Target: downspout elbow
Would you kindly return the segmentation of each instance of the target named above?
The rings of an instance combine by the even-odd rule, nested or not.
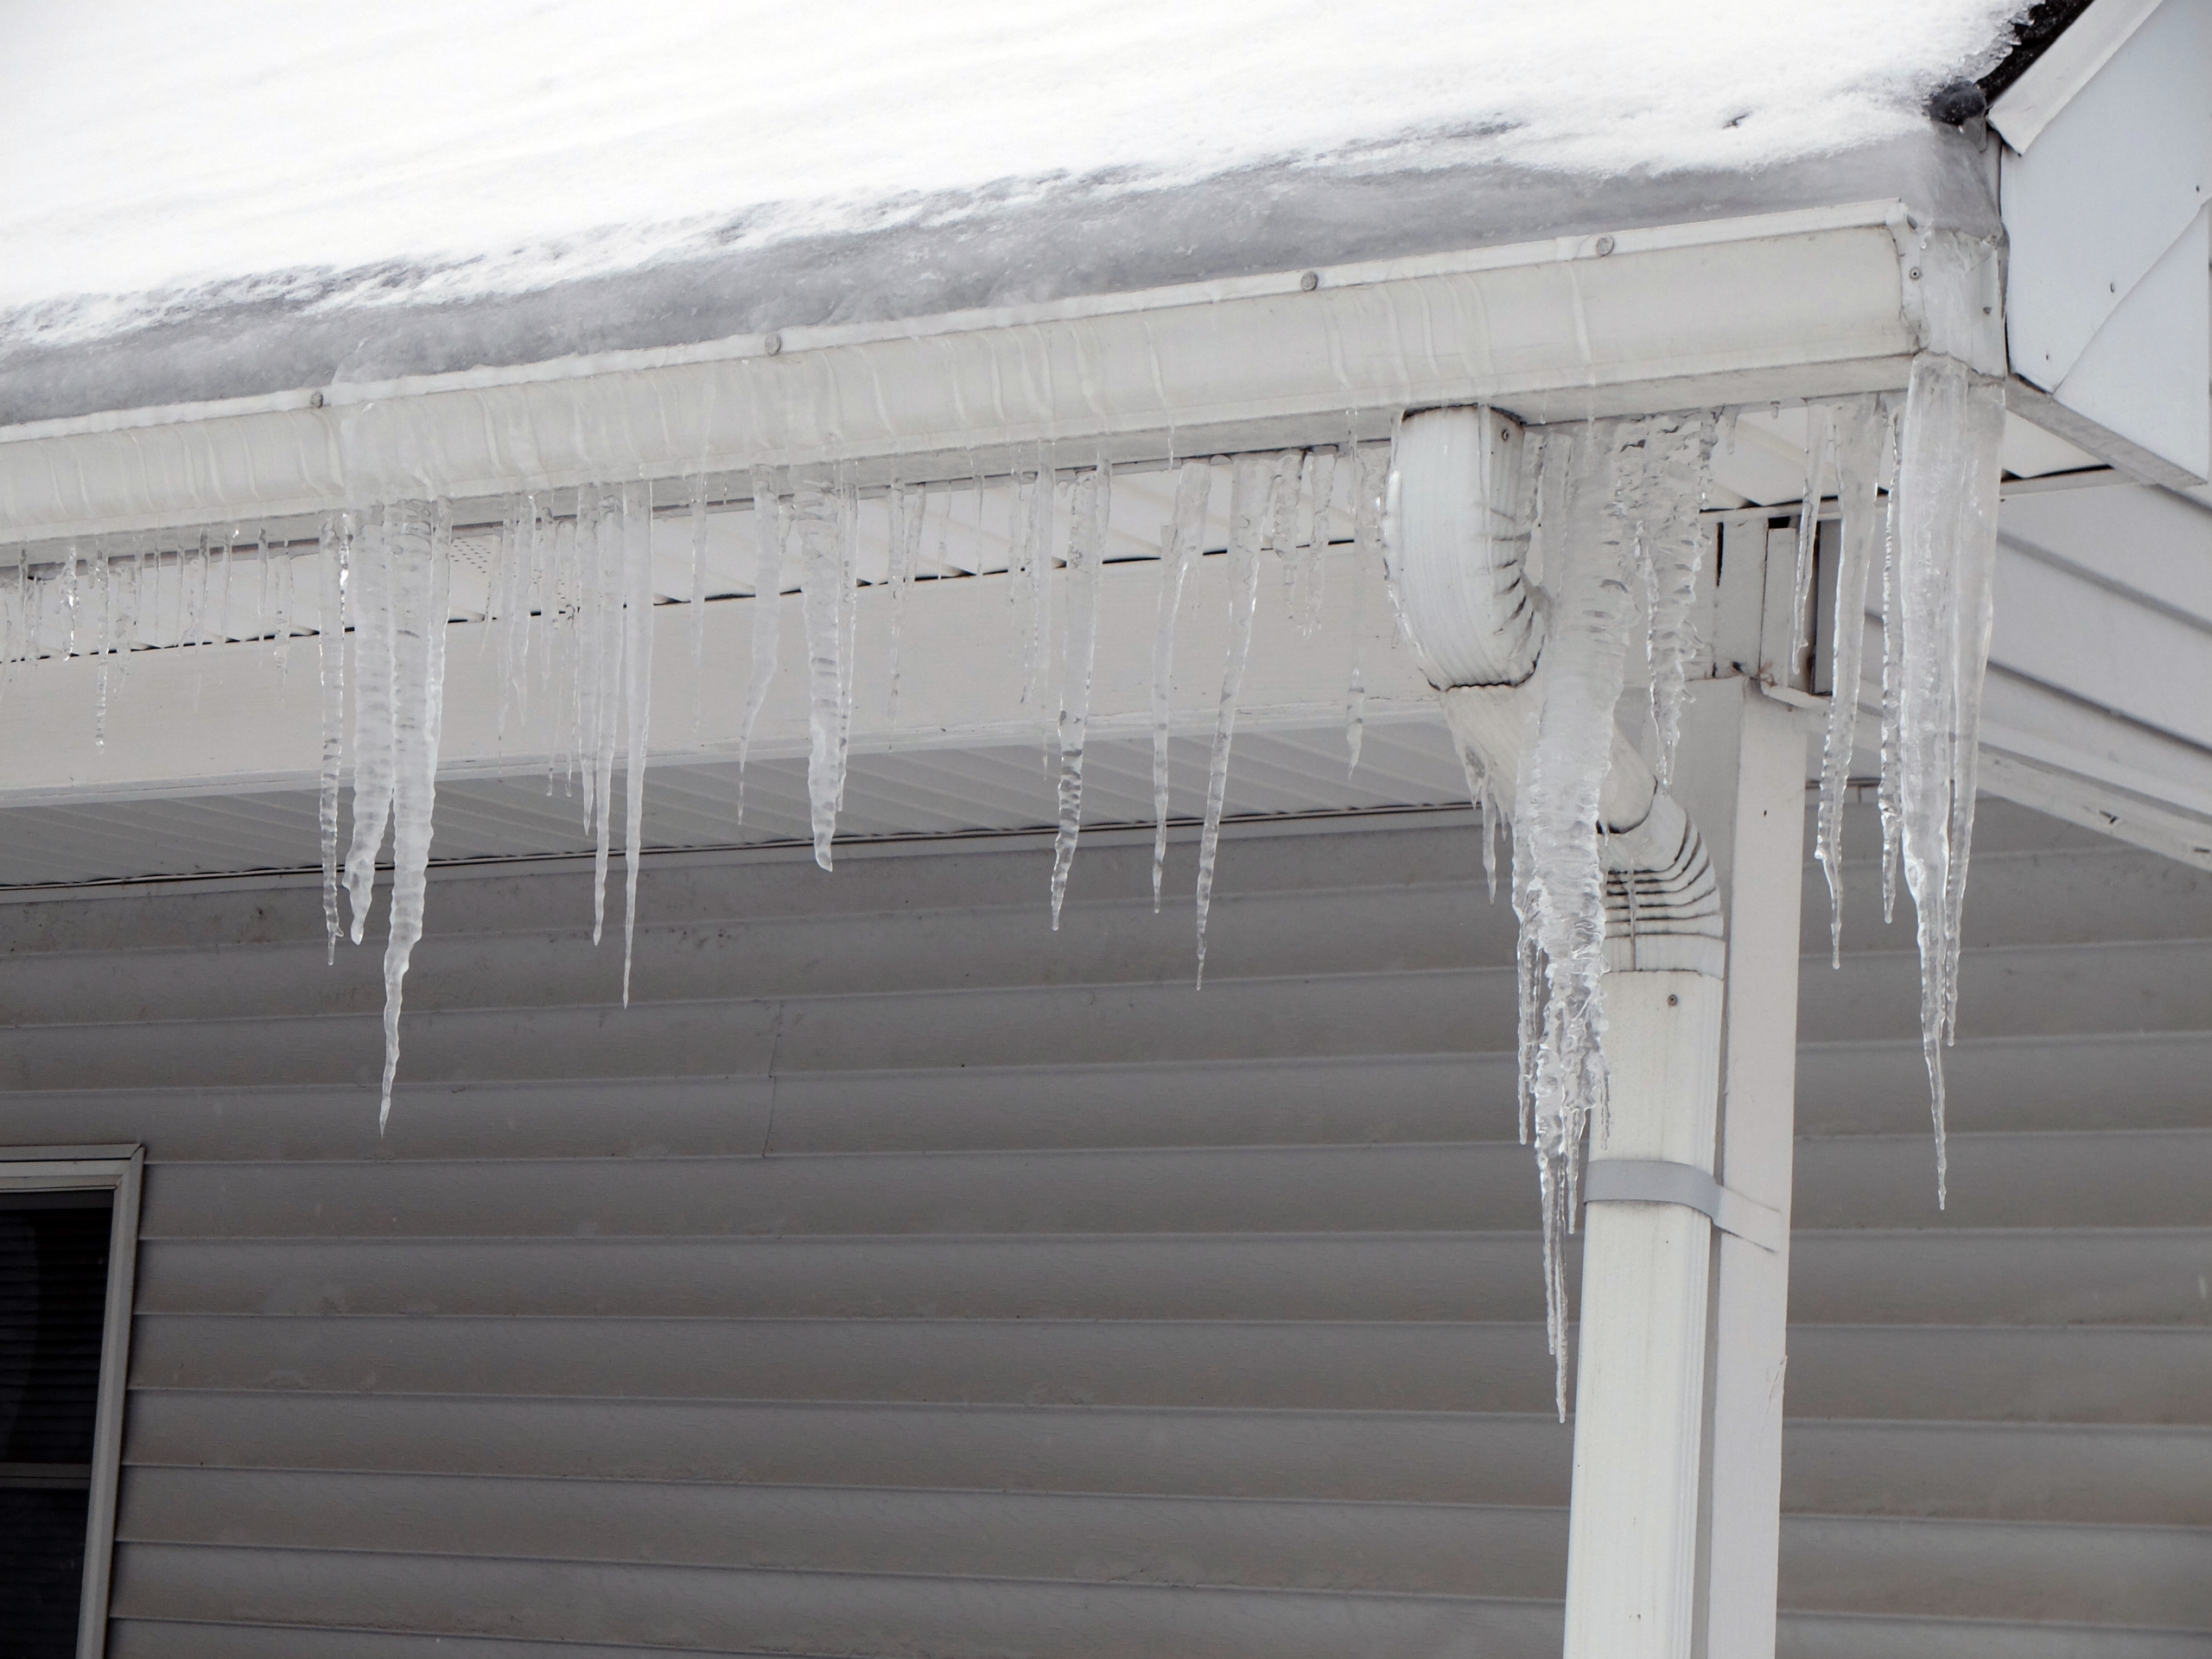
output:
[[[1386,494],[1384,539],[1396,597],[1421,667],[1438,694],[1456,741],[1482,766],[1494,799],[1515,800],[1531,692],[1544,643],[1543,611],[1525,569],[1529,529],[1516,508],[1525,436],[1518,423],[1492,409],[1473,406],[1410,414],[1402,424]],[[1617,727],[1599,807],[1606,881],[1608,969],[1686,969],[1719,976],[1725,969],[1725,939],[1717,876],[1695,827],[1680,805],[1661,791],[1642,754]]]

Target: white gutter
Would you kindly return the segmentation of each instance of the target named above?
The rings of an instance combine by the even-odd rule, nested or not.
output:
[[[1163,454],[1168,433],[1184,454],[1338,440],[1352,410],[1372,437],[1398,409],[1484,401],[1540,421],[1902,387],[1914,352],[1929,345],[1999,372],[1995,251],[1975,239],[1915,226],[1902,202],[1889,200],[1589,236],[884,323],[797,328],[774,335],[194,405],[114,412],[0,428],[0,540],[25,542],[193,524],[251,523],[404,495],[457,500],[609,480],[672,477],[739,467],[854,462],[862,479],[966,476],[973,454],[1057,443],[1127,461]]]

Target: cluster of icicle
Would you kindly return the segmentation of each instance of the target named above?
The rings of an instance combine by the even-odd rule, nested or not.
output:
[[[1992,632],[2003,405],[2003,383],[1975,374],[1949,357],[1929,353],[1916,359],[1904,398],[1866,396],[1808,410],[1808,472],[1798,551],[1798,615],[1809,615],[1814,507],[1832,475],[1841,518],[1833,626],[1834,687],[1823,747],[1816,852],[1830,887],[1832,960],[1840,962],[1842,806],[1857,731],[1867,592],[1878,563],[1883,627],[1878,723],[1884,917],[1891,918],[1899,867],[1915,904],[1922,981],[1921,1027],[1936,1147],[1939,1206],[1948,1196],[1942,1047],[1955,1039],[1965,885],[1976,796],[1981,697]]]
[[[1529,564],[1542,570],[1548,592],[1547,634],[1530,711],[1532,726],[1510,813],[1517,967],[1520,1135],[1536,1150],[1543,1234],[1548,1344],[1558,1361],[1563,1412],[1567,1298],[1564,1247],[1579,1205],[1580,1158],[1590,1118],[1605,1109],[1608,1077],[1602,1048],[1607,878],[1601,856],[1601,803],[1630,642],[1641,617],[1659,778],[1669,778],[1690,668],[1700,649],[1692,619],[1709,529],[1700,519],[1718,431],[1717,416],[1665,416],[1533,429],[1522,455],[1521,522],[1530,526]],[[1475,776],[1470,789],[1491,818],[1499,815],[1487,780]]]
[[[1587,1122],[1605,1107],[1603,973],[1606,888],[1599,810],[1629,650],[1642,620],[1659,780],[1669,780],[1688,670],[1699,650],[1691,618],[1710,526],[1699,519],[1720,423],[1713,418],[1662,416],[1535,429],[1524,461],[1519,520],[1531,527],[1530,565],[1543,571],[1548,624],[1512,823],[1518,943],[1521,1127],[1537,1153],[1544,1226],[1548,1338],[1564,1361],[1567,1302],[1562,1248],[1577,1206],[1578,1166]],[[1834,691],[1826,713],[1815,847],[1832,892],[1832,951],[1840,953],[1842,808],[1859,726],[1859,696],[1870,586],[1880,570],[1879,795],[1885,919],[1900,868],[1916,906],[1923,981],[1921,1021],[1936,1144],[1939,1204],[1945,1193],[1943,1048],[1955,1031],[1963,893],[1974,814],[1980,700],[1991,630],[2003,387],[1942,355],[1918,359],[1904,397],[1871,394],[1811,407],[1796,587],[1801,658],[1812,618],[1817,522],[1832,479],[1840,521],[1833,615],[1820,621],[1833,643]]]
[[[342,866],[353,940],[361,940],[386,822],[393,830],[391,930],[386,954],[385,1058],[380,1122],[390,1115],[404,973],[422,925],[442,690],[444,600],[452,531],[448,504],[403,503],[329,518],[321,538],[320,614],[342,619],[321,636],[323,728],[321,804],[326,921],[333,951],[340,931],[339,804],[346,755],[353,757],[353,838]],[[509,505],[499,535],[483,638],[499,662],[499,731],[526,716],[532,695],[554,699],[558,737],[551,764],[572,782],[594,849],[594,941],[601,936],[620,761],[626,884],[622,995],[629,1001],[648,744],[654,605],[649,486],[637,484],[525,495]],[[748,498],[756,556],[750,676],[739,729],[740,821],[744,766],[754,728],[777,673],[785,581],[795,559],[807,653],[810,822],[817,862],[828,870],[849,766],[855,706],[860,489],[848,476],[796,477],[785,492],[772,470],[753,473]],[[1058,590],[1058,821],[1049,902],[1057,929],[1082,823],[1084,761],[1112,480],[1109,463],[1058,474],[1042,459],[1010,477],[1007,596],[1027,702],[1041,706]],[[1198,874],[1198,962],[1203,977],[1205,931],[1239,693],[1249,652],[1263,550],[1277,554],[1293,620],[1310,635],[1319,618],[1324,552],[1341,529],[1358,556],[1379,563],[1380,461],[1347,443],[1350,512],[1334,507],[1339,454],[1328,449],[1243,456],[1230,465],[1231,628],[1215,725]],[[1156,831],[1152,886],[1158,909],[1168,821],[1168,697],[1176,621],[1189,573],[1204,551],[1217,462],[1187,461],[1176,469],[1173,518],[1162,529],[1153,707]],[[895,711],[905,607],[920,566],[928,490],[895,484],[887,491],[892,608],[890,694]],[[709,490],[703,479],[688,484],[695,597],[706,593]],[[1356,766],[1362,728],[1363,667],[1356,655],[1346,699],[1347,742]],[[702,606],[692,607],[695,683],[703,658]],[[343,729],[351,636],[353,728]]]
[[[298,570],[315,556],[261,536],[251,540],[202,535],[188,544],[166,549],[146,540],[105,537],[67,543],[52,562],[34,565],[22,549],[0,569],[0,664],[10,668],[44,658],[85,658],[97,663],[95,741],[104,746],[111,686],[125,677],[132,654],[143,650],[260,639],[273,640],[281,665],[294,639],[320,627],[314,575]]]

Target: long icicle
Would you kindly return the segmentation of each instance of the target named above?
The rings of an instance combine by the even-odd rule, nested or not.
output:
[[[688,499],[692,547],[691,583],[690,594],[691,632],[692,685],[691,731],[696,740],[701,727],[705,655],[704,609],[708,577],[709,527],[707,480],[703,475],[690,480]]]
[[[1884,622],[1878,808],[1882,836],[1882,912],[1885,926],[1892,923],[1901,857],[1902,823],[1899,697],[1901,690],[1903,630],[1899,621],[1901,527],[1906,483],[1901,473],[1894,474],[1885,521],[1881,590]],[[1904,407],[1891,409],[1891,453],[1902,456]]]
[[[1293,596],[1294,620],[1301,638],[1311,638],[1319,628],[1325,586],[1337,454],[1326,448],[1308,452],[1302,469],[1301,487],[1306,504],[1300,515],[1306,521],[1306,550],[1301,566],[1301,583]]]
[[[1648,620],[1645,648],[1656,754],[1655,770],[1661,789],[1669,785],[1688,673],[1700,647],[1692,618],[1698,597],[1699,572],[1711,531],[1700,516],[1708,486],[1717,426],[1712,416],[1669,416],[1654,418],[1645,428],[1645,478],[1635,538],[1637,567],[1645,591]]]
[[[1067,883],[1081,829],[1084,759],[1097,633],[1097,587],[1110,505],[1111,467],[1103,459],[1094,470],[1079,475],[1074,481],[1067,556],[1068,588],[1062,657],[1062,681],[1058,723],[1060,768],[1058,787],[1058,817],[1050,893],[1052,930],[1058,931]]]
[[[1348,778],[1357,772],[1363,746],[1366,645],[1365,626],[1366,590],[1370,582],[1382,577],[1380,537],[1382,504],[1376,466],[1361,454],[1355,436],[1348,433],[1338,467],[1345,475],[1352,533],[1351,623],[1352,643],[1345,703],[1345,724]]]
[[[1154,913],[1160,911],[1169,810],[1169,735],[1175,629],[1187,577],[1202,553],[1205,518],[1211,494],[1212,467],[1204,461],[1185,461],[1179,470],[1171,520],[1162,527],[1160,582],[1152,665],[1151,700],[1155,836],[1151,871]]]
[[[1793,671],[1805,661],[1809,639],[1818,527],[1831,434],[1828,410],[1821,404],[1808,404],[1806,409],[1806,475],[1796,530],[1793,591],[1791,662]]]
[[[824,870],[830,869],[840,779],[837,766],[842,712],[842,596],[839,590],[846,580],[836,497],[817,484],[796,487],[791,504],[801,556],[801,593],[808,646],[810,699],[808,784],[812,838],[817,862]]]
[[[773,474],[763,467],[753,472],[751,481],[755,552],[754,584],[751,613],[751,655],[749,677],[738,743],[738,823],[743,823],[746,764],[753,732],[776,674],[780,642],[783,575],[783,524]]]
[[[399,1025],[404,976],[423,928],[429,855],[433,835],[437,761],[441,741],[449,571],[450,515],[445,503],[402,502],[390,511],[385,541],[392,664],[393,862],[389,938],[384,963],[385,1052],[378,1121],[380,1135],[388,1122],[399,1052]]]
[[[353,943],[361,944],[373,892],[376,862],[390,819],[395,791],[393,612],[388,510],[372,508],[355,543],[349,573],[349,607],[354,627],[353,836],[344,870]]]
[[[1229,545],[1230,631],[1213,741],[1199,855],[1197,891],[1197,983],[1202,987],[1207,947],[1207,930],[1232,741],[1242,683],[1248,659],[1258,593],[1259,558],[1273,475],[1273,463],[1268,455],[1240,455],[1232,469]]]
[[[327,966],[334,963],[340,928],[338,892],[339,795],[342,768],[346,635],[343,624],[343,603],[346,584],[346,563],[352,537],[352,514],[340,513],[323,520],[319,556],[318,658],[321,718],[321,738],[318,811],[323,880],[323,906],[327,934]]]
[[[1548,1340],[1557,1361],[1555,1383],[1559,1409],[1564,1416],[1567,1332],[1565,1246],[1578,1203],[1578,1155],[1588,1120],[1605,1107],[1607,1075],[1603,1051],[1604,878],[1599,848],[1599,801],[1611,753],[1614,718],[1634,610],[1616,488],[1618,455],[1637,430],[1605,420],[1589,423],[1576,435],[1560,534],[1547,542],[1548,582],[1554,596],[1550,633],[1539,671],[1535,731],[1520,782],[1515,823],[1516,895],[1525,952],[1532,949],[1541,968],[1541,1013],[1529,1103],[1539,1166],[1547,1288]]]
[[[602,937],[606,881],[610,861],[613,813],[613,779],[620,737],[625,632],[623,596],[627,545],[634,525],[649,516],[649,505],[639,486],[603,498],[598,523],[597,551],[590,622],[594,640],[591,659],[594,684],[594,749],[589,758],[594,810],[593,943],[596,945]]]
[[[629,1006],[643,830],[644,794],[651,724],[651,688],[654,625],[653,569],[651,532],[652,517],[649,486],[639,483],[626,490],[624,501],[623,625],[624,710],[626,718],[625,836],[626,910],[624,935],[623,1005]],[[692,505],[695,534],[703,543],[703,493],[696,493]],[[694,587],[695,617],[702,603]]]
[[[1841,531],[1832,622],[1831,692],[1825,727],[1815,849],[1830,893],[1832,967],[1840,967],[1843,881],[1841,842],[1845,791],[1856,741],[1868,585],[1882,526],[1879,468],[1887,439],[1889,421],[1878,400],[1871,395],[1851,400],[1838,413],[1837,464]]]
[[[1915,901],[1923,980],[1921,1020],[1936,1145],[1939,1208],[1947,1199],[1946,1101],[1940,1047],[1954,1036],[1965,878],[1974,816],[1981,691],[1990,639],[2003,408],[2003,383],[1978,375],[1948,356],[1925,353],[1914,361],[1897,472],[1900,493],[1898,612],[1885,623],[1901,632],[1898,724],[1901,848],[1907,884]]]

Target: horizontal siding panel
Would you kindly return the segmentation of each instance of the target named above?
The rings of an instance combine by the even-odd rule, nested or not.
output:
[[[1196,967],[1192,917],[1180,908],[1155,915],[1147,899],[1071,906],[1053,932],[1040,880],[1033,905],[1013,906],[994,891],[982,906],[821,918],[690,919],[638,927],[632,958],[632,1006],[660,1002],[1190,981]],[[381,950],[348,947],[327,967],[322,938],[232,953],[221,974],[189,972],[199,954],[190,948],[0,957],[0,1002],[14,1025],[68,1023],[95,1001],[107,1018],[130,1020],[381,1014]],[[1210,968],[1219,980],[1459,969],[1497,956],[1486,899],[1465,885],[1290,893],[1218,900],[1209,919]],[[427,935],[410,963],[407,1005],[425,1013],[512,1007],[584,1006],[620,1001],[623,956],[619,934],[591,945],[588,906],[581,905],[559,931]]]
[[[219,1544],[457,1556],[1095,1581],[1557,1598],[1564,1594],[1565,1510],[1421,1504],[991,1492],[974,1491],[480,1478],[467,1477],[145,1471],[134,1481],[117,1527],[129,1543]]]
[[[2207,1122],[2203,1078],[2212,1075],[2212,1033],[2182,1032],[2105,1036],[2091,1034],[1961,1041],[1944,1052],[1947,1119],[1954,1131],[2202,1128]],[[1884,1042],[1804,1044],[1798,1052],[1796,1127],[1800,1135],[1928,1134],[1929,1119],[1926,1065],[1916,1035]],[[1808,969],[1808,996],[1818,995]],[[2210,957],[2194,972],[2212,971]]]
[[[1557,1506],[1567,1501],[1572,1431],[1550,1415],[1205,1408],[604,1400],[342,1394],[249,1394],[147,1389],[134,1394],[124,1454],[134,1468],[207,1466],[825,1484],[979,1486],[997,1489],[1430,1503],[1470,1500],[1521,1506]]]
[[[1538,1319],[1542,1317],[1540,1238],[1534,1233],[1387,1236],[1269,1236],[818,1239],[546,1240],[151,1242],[141,1247],[137,1306],[147,1313],[392,1313],[773,1317]]]
[[[1792,1327],[1785,1410],[1798,1416],[2199,1425],[2212,1421],[2212,1330],[2094,1326],[1993,1327],[1868,1325]]]
[[[1785,1427],[1783,1499],[1785,1510],[1803,1513],[2140,1523],[2199,1527],[2212,1525],[2212,1431],[2201,1427],[1798,1419]]]
[[[1904,1605],[1931,1616],[2192,1629],[2212,1633],[2212,1531],[2189,1529],[1904,1519],[1792,1516],[1784,1520],[1781,1548],[1781,1592],[1785,1606],[1809,1611],[1883,1612]]]
[[[1015,1652],[1043,1658],[1172,1653],[1182,1659],[1341,1659],[1348,1653],[1378,1659],[1495,1658],[1555,1653],[1560,1631],[1558,1605],[1427,1596],[1332,1595],[1221,1588],[738,1571],[640,1565],[607,1566],[140,1544],[119,1552],[114,1605],[122,1617],[299,1624],[729,1649],[734,1643],[775,1653]]]
[[[1967,1134],[1948,1136],[1948,1204],[1936,1207],[1935,1152],[1928,1135],[1827,1137],[1800,1142],[1793,1224],[1801,1228],[1845,1229],[2196,1227],[2212,1226],[2212,1124],[2198,1129]]]
[[[1439,1147],[1181,1148],[1169,1154],[1147,1150],[805,1155],[730,1159],[164,1166],[148,1179],[143,1236],[612,1236],[1166,1231],[1205,1233],[1304,1230],[1325,1216],[1332,1230],[1440,1230],[1536,1225],[1536,1185],[1529,1153],[1508,1141]]]
[[[2204,973],[2212,945],[2195,940],[2144,943],[2011,946],[1967,953],[1961,963],[1957,1031],[1961,1039],[2072,1033],[2202,1030],[2212,1026],[2212,979]],[[1800,1039],[1809,1043],[1888,1037],[1917,1031],[1919,999],[1917,961],[1906,941],[1905,950],[1847,955],[1840,971],[1806,963],[1801,981]]]
[[[170,1089],[129,1091],[63,1090],[10,1096],[5,1122],[20,1141],[146,1139],[151,1155],[165,1162],[755,1155],[764,1149],[790,1153],[1325,1144],[1510,1139],[1516,1062],[1510,1052],[1063,1066],[1041,1065],[701,1078],[637,1077],[400,1086],[392,1119],[382,1135],[356,1088]]]
[[[2051,1228],[1987,1230],[1795,1232],[1790,1243],[1791,1317],[1796,1323],[2211,1324],[2212,1230],[2100,1230]]]
[[[1796,1613],[1782,1616],[1776,1659],[2205,1659],[2212,1646],[2201,1632],[2040,1624],[2022,1622]]]
[[[410,1082],[721,1075],[960,1066],[1500,1052],[1512,1044],[1514,991],[1510,970],[1490,969],[1325,979],[1218,982],[1198,993],[1186,985],[1061,988],[741,1002],[417,1014],[404,1028],[402,1076]],[[381,1018],[362,1015],[162,1024],[79,1025],[19,1028],[0,1056],[0,1086],[22,1090],[144,1088],[182,1076],[204,1087],[376,1080],[382,1063]]]
[[[747,1320],[308,1318],[144,1315],[137,1322],[130,1362],[134,1386],[720,1399],[822,1399],[1463,1411],[1538,1412],[1552,1399],[1553,1371],[1539,1325],[988,1320]]]
[[[157,1240],[141,1247],[137,1304],[144,1313],[630,1314],[695,1317],[988,1317],[1529,1319],[1541,1317],[1541,1242],[1533,1232],[1370,1236],[1245,1235],[848,1238]],[[2212,1324],[2200,1282],[2212,1274],[2212,1231],[2114,1232],[1997,1230],[1928,1236],[1879,1232],[1800,1233],[1791,1243],[1792,1308],[1798,1324]],[[1569,1282],[1579,1274],[1578,1249],[1570,1243]]]

